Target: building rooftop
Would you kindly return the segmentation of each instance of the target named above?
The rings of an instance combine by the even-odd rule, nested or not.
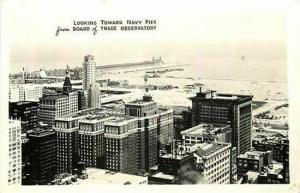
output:
[[[36,130],[31,130],[33,131],[29,133],[29,136],[39,137],[43,137],[51,134],[54,134],[55,132],[54,130],[42,129],[34,129]]]
[[[278,162],[273,161],[272,166],[270,167],[268,167],[267,172],[269,174],[273,174],[277,175],[280,174],[283,169],[283,164]]]
[[[180,132],[182,136],[183,135],[189,135],[187,134],[194,135],[202,135],[205,131],[210,130],[210,131],[215,130],[217,130],[225,128],[230,127],[230,125],[224,124],[214,124],[202,123],[193,127]]]
[[[263,152],[259,151],[248,151],[243,154],[241,154],[237,157],[239,158],[250,159],[259,159],[263,154]]]
[[[213,99],[225,101],[233,101],[242,102],[250,100],[252,100],[253,96],[249,95],[232,94],[218,93],[215,92],[217,91],[209,90],[202,91],[200,90],[196,95],[196,96],[189,98],[192,99]]]
[[[37,104],[37,102],[35,101],[18,101],[16,102],[10,102],[10,104],[21,105],[32,104],[33,103]]]
[[[249,171],[247,172],[248,180],[255,181],[258,179],[259,173],[260,172],[254,171]]]
[[[174,176],[172,175],[168,175],[161,172],[159,172],[155,174],[151,176],[151,177],[163,179],[172,180],[174,179]]]
[[[184,155],[176,154],[171,154],[167,153],[169,154],[165,154],[159,157],[164,158],[171,159],[182,160],[184,158],[189,157],[189,155],[183,154]]]
[[[216,143],[212,142],[214,143],[204,143],[200,144],[200,147],[196,150],[196,154],[200,156],[207,156],[211,155],[217,151],[227,146],[230,146],[230,144],[224,143]]]
[[[62,98],[69,97],[67,95],[63,94],[59,94],[55,95],[45,96],[40,99],[44,100],[56,100]]]
[[[137,120],[137,118],[135,117],[124,115],[114,114],[113,116],[112,114],[112,119],[104,124],[109,125],[114,125],[119,126],[127,124],[130,121]]]
[[[80,122],[83,123],[96,123],[110,119],[113,119],[113,116],[110,114],[101,113],[101,114],[86,115],[82,117],[85,117],[81,119]]]
[[[145,95],[144,94],[143,99],[137,100],[130,102],[126,103],[126,105],[144,105],[153,103],[157,103],[154,101],[153,101],[151,96]]]
[[[88,178],[83,180],[79,178],[78,177],[78,181],[74,184],[86,185],[90,184],[115,185],[125,185],[134,184],[132,185],[145,184],[145,186],[148,182],[148,177],[139,176],[113,172],[108,170],[102,169],[90,168],[86,168],[86,173],[88,174]]]

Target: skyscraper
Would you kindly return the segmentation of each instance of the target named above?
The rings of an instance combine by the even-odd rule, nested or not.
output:
[[[143,169],[149,172],[149,169],[157,164],[158,154],[158,150],[161,146],[166,145],[172,141],[173,136],[174,132],[173,123],[173,111],[169,109],[158,108],[156,102],[151,99],[153,98],[149,95],[144,95],[142,100],[138,100],[125,104],[125,113],[126,115],[138,117],[138,121],[139,139],[139,152],[141,152],[139,156],[142,171]]]
[[[232,130],[232,146],[237,148],[237,155],[247,152],[251,149],[251,138],[252,116],[252,96],[246,95],[241,95],[221,94],[214,91],[200,91],[196,96],[191,98],[192,102],[192,118],[193,126],[202,123],[221,123],[225,124],[230,123]]]
[[[57,156],[56,160],[57,164],[57,168],[56,173],[59,174],[66,172],[71,174],[76,165],[79,160],[78,145],[78,137],[79,123],[79,119],[83,118],[83,116],[80,117],[59,118],[57,120],[56,118],[54,127],[56,134],[56,142]]]
[[[106,151],[106,169],[123,173],[132,174],[138,174],[139,170],[138,169],[138,161],[139,163],[138,154],[138,148],[139,142],[138,137],[138,121],[136,118],[127,116],[115,116],[115,118],[105,123],[105,129]]]
[[[91,116],[79,121],[79,149],[80,161],[86,163],[86,166],[91,167],[104,168],[105,164],[105,151],[104,128],[104,122],[109,120],[113,118],[107,115],[102,114],[100,115]]]
[[[90,55],[88,55],[84,57],[84,61],[83,63],[82,70],[83,88],[84,90],[88,90],[91,85],[95,83],[95,82],[96,64],[94,60],[94,56]]]
[[[30,184],[34,185],[36,184],[40,185],[44,185],[50,183],[54,178],[56,171],[56,135],[53,130],[49,130],[37,129],[28,135],[29,141],[29,147],[30,151],[29,158],[30,165],[29,170],[30,174],[29,175],[29,180]]]
[[[22,165],[21,158],[21,121],[17,120],[9,120],[9,156],[8,175],[8,184],[21,184],[21,169]]]

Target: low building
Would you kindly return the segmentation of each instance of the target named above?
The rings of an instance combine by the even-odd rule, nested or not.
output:
[[[158,171],[162,172],[163,174],[175,176],[179,173],[178,172],[182,166],[192,164],[190,165],[194,165],[194,158],[192,154],[187,154],[181,155],[173,153],[174,154],[166,154],[159,157],[158,164]]]
[[[197,170],[201,171],[202,174],[204,179],[202,180],[206,183],[223,184],[229,184],[231,180],[231,175],[230,177],[231,169],[231,144],[229,143],[204,143],[193,153],[196,158],[196,164]]]
[[[181,132],[180,133],[182,137],[182,143],[183,145],[188,144],[194,144],[206,142],[214,142],[212,141],[226,143],[231,143],[231,128],[229,124],[215,124],[201,123],[201,124],[185,130]]]
[[[264,160],[263,152],[253,151],[249,151],[245,153],[238,156],[237,159],[237,172],[238,178],[243,178],[245,177],[247,172],[251,170],[252,171],[261,172],[263,168]]]
[[[27,101],[33,101],[38,102],[39,100],[42,96],[43,88],[41,85],[35,84],[10,84],[9,87],[9,100],[10,102]]]

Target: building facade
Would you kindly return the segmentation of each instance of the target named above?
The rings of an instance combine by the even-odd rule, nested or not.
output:
[[[78,137],[79,123],[79,119],[82,117],[73,117],[69,118],[59,118],[55,120],[54,129],[56,133],[56,150],[57,154],[56,163],[57,163],[56,172],[58,174],[65,173],[73,173],[73,170],[76,166],[80,159],[79,157],[78,146]]]
[[[138,117],[139,139],[139,162],[140,170],[149,171],[150,168],[157,165],[159,149],[163,148],[162,146],[171,144],[174,137],[174,129],[173,110],[160,108],[157,107],[157,102],[153,101],[151,95],[144,95],[142,100],[138,100],[125,104],[125,114],[131,116]]]
[[[49,183],[53,180],[56,173],[56,133],[52,130],[45,130],[39,129],[34,131],[28,135],[30,152],[29,157],[30,166],[29,167],[29,181],[30,185],[45,185]]]
[[[87,109],[88,107],[88,92],[83,90],[79,90],[78,93],[78,108],[79,112],[81,110]]]
[[[41,85],[35,84],[10,84],[9,87],[9,100],[10,102],[27,101],[33,101],[38,102],[39,100],[42,96],[43,92],[43,88]]]
[[[106,169],[123,173],[135,175],[139,173],[138,166],[138,147],[139,143],[138,136],[139,138],[138,129],[138,119],[126,116],[115,116],[114,119],[109,121],[105,123],[105,130],[106,152],[106,160],[105,165]]]
[[[55,95],[42,97],[40,100],[39,107],[39,121],[49,125],[51,128],[54,124],[54,120],[60,117],[66,116],[70,116],[75,115],[78,111],[78,96],[76,92],[71,92],[69,93],[59,94]]]
[[[240,154],[247,152],[251,149],[251,138],[252,116],[252,96],[245,95],[241,95],[221,94],[214,91],[204,91],[200,91],[196,96],[191,98],[192,102],[192,116],[193,126],[194,126],[200,123],[217,123],[230,124],[232,129],[232,146],[237,147],[237,153]]]
[[[22,133],[26,133],[26,131],[36,129],[38,126],[38,102],[24,101],[20,101],[18,102],[13,102],[9,103],[9,117],[12,119],[20,119],[21,123],[22,131]]]
[[[198,148],[194,154],[194,157],[196,157],[196,166],[198,170],[202,172],[203,177],[205,183],[226,184],[229,184],[231,180],[230,178],[231,168],[230,169],[231,161],[231,144],[227,143],[203,143],[200,148]]]
[[[88,56],[84,56],[84,60],[82,66],[82,72],[83,88],[84,90],[88,90],[92,84],[93,85],[95,82],[96,64],[94,58],[94,56],[90,55],[86,55]]]
[[[184,145],[201,143],[206,142],[211,142],[215,141],[216,142],[231,143],[231,129],[230,125],[226,124],[212,124],[202,123],[200,124],[195,126],[191,128],[185,130],[181,132],[182,139],[182,144]]]
[[[79,152],[80,160],[81,162],[85,162],[87,167],[91,167],[104,168],[105,166],[105,150],[104,127],[104,123],[109,120],[111,119],[111,117],[103,114],[104,115],[99,115],[91,116],[79,121],[79,131],[78,135],[79,139]]]
[[[100,90],[98,84],[92,84],[88,89],[88,107],[91,108],[97,108],[101,107]]]
[[[10,185],[12,184],[21,185],[21,179],[22,175],[21,170],[22,166],[21,145],[21,121],[17,120],[9,120],[9,144],[8,171],[8,184]]]

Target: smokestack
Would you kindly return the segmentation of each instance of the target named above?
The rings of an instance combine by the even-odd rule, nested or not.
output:
[[[25,70],[23,66],[23,80],[25,80]]]

